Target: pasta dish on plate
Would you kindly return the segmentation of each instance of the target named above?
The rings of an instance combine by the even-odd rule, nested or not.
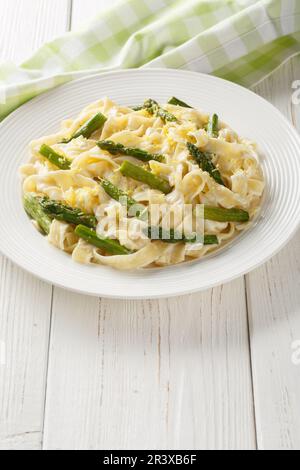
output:
[[[131,269],[171,265],[202,257],[222,247],[251,225],[260,209],[264,186],[264,178],[255,143],[239,136],[215,114],[209,115],[174,97],[164,104],[148,98],[143,104],[127,107],[118,105],[109,99],[104,98],[86,107],[75,120],[70,119],[63,121],[60,132],[32,141],[30,145],[31,159],[20,168],[22,180],[24,209],[36,227],[54,246],[69,253],[75,261],[83,263],[97,263],[120,269]]]

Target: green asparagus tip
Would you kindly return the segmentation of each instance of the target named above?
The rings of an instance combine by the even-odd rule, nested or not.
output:
[[[170,98],[168,102],[170,104],[179,106],[187,108],[192,108],[192,107],[179,99],[173,96],[173,97]]]
[[[160,106],[156,101],[152,99],[147,99],[144,103],[143,107],[151,114],[161,118],[164,122],[178,122],[178,119],[171,113],[170,113],[162,108]]]
[[[139,160],[146,162],[153,160],[160,162],[165,162],[165,157],[160,154],[152,154],[144,150],[138,148],[126,147],[123,144],[114,142],[109,140],[104,140],[97,143],[98,147],[104,150],[109,152],[110,154],[115,155],[121,154],[122,155],[131,156]]]
[[[167,181],[142,168],[127,161],[124,161],[121,167],[120,166],[120,171],[123,176],[130,177],[136,180],[146,184],[152,188],[159,190],[166,194],[172,191],[172,188]]]
[[[43,144],[40,149],[40,154],[46,158],[53,164],[59,168],[63,170],[67,170],[70,169],[72,161],[68,159],[62,155],[59,154],[55,151],[49,146],[45,144]]]
[[[39,198],[40,205],[48,216],[55,219],[60,221],[64,221],[71,224],[77,225],[81,224],[94,229],[97,225],[97,220],[95,216],[91,214],[87,214],[80,209],[71,207],[62,203],[58,201],[52,200],[47,197],[42,197],[44,198]]]
[[[187,146],[187,147],[191,156],[198,164],[200,168],[204,171],[208,172],[213,179],[219,184],[225,186],[220,173],[219,171],[213,163],[212,160],[212,154],[211,154],[207,152],[203,152],[195,145],[189,142],[188,141]]]
[[[218,137],[219,129],[219,119],[217,114],[213,114],[210,118],[208,123],[207,126],[207,132],[211,138],[212,137],[216,138]]]
[[[50,217],[44,211],[39,202],[39,198],[29,193],[25,193],[23,197],[23,202],[24,208],[29,217],[36,221],[41,229],[46,235],[49,234],[52,221]]]
[[[107,119],[103,114],[99,112],[89,120],[81,127],[75,132],[75,134],[68,139],[63,140],[63,143],[68,143],[72,140],[77,138],[81,136],[88,139],[94,132],[102,128]]]

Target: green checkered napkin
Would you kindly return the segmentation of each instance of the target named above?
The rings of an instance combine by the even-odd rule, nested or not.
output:
[[[0,63],[0,120],[21,104],[44,91],[71,80],[91,74],[123,68],[146,67],[170,67],[190,70],[212,74],[250,87],[291,56],[299,52],[300,30],[300,0],[121,0],[109,10],[95,17],[93,21],[83,29],[66,34],[45,45],[27,61],[18,67],[10,63]]]

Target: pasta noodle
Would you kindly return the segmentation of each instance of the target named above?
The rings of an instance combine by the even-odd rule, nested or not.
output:
[[[71,254],[74,261],[82,263],[96,263],[119,269],[133,269],[157,266],[162,267],[202,257],[226,244],[242,231],[247,229],[259,211],[265,184],[257,150],[255,144],[241,137],[224,123],[218,121],[217,128],[210,130],[211,116],[199,110],[169,103],[160,106],[155,102],[135,108],[120,106],[105,97],[86,107],[75,120],[69,119],[63,122],[59,132],[32,141],[30,145],[30,160],[20,168],[24,195],[31,195],[40,205],[49,227],[46,231],[48,241],[56,247]],[[185,226],[195,227],[198,206],[202,206],[204,215],[202,239],[188,240]],[[170,241],[161,235],[153,239],[149,231],[152,226],[162,229],[166,226],[172,234]],[[95,242],[79,233],[77,219],[92,231]],[[127,165],[128,170],[137,169],[139,175],[143,172],[145,178],[130,176],[123,169]],[[125,203],[113,195],[111,187],[128,196]],[[24,206],[39,228],[43,226],[39,219],[41,211],[36,215]],[[138,206],[136,214],[132,212],[127,201]],[[92,127],[98,119],[99,123],[104,115],[102,125]],[[211,208],[217,210],[216,216],[211,216]],[[177,233],[181,232],[181,238],[172,239]],[[49,201],[55,208],[52,213],[49,207]],[[107,239],[111,243],[110,248],[105,248]],[[189,216],[185,211],[190,208]]]

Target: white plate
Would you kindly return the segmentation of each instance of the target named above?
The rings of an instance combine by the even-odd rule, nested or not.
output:
[[[0,145],[1,149],[0,170],[0,250],[14,262],[31,273],[53,284],[76,291],[89,294],[115,298],[151,298],[184,294],[209,288],[237,277],[259,266],[282,248],[296,231],[300,218],[300,137],[285,118],[269,103],[253,93],[232,83],[208,75],[168,69],[136,70],[120,71],[90,77],[73,82],[32,100],[10,115],[0,126]],[[73,262],[70,256],[50,245],[31,225],[22,208],[20,182],[18,178],[18,167],[28,159],[27,144],[33,139],[56,131],[61,121],[67,117],[74,116],[88,104],[106,94],[120,104],[129,105],[139,104],[148,96],[163,102],[173,95],[208,112],[217,112],[222,120],[226,122],[241,135],[249,138],[259,143],[263,167],[266,178],[266,192],[261,216],[257,224],[239,238],[230,246],[212,257],[194,262],[160,269],[140,270],[132,272],[120,272],[107,267],[95,265],[81,265]]]

